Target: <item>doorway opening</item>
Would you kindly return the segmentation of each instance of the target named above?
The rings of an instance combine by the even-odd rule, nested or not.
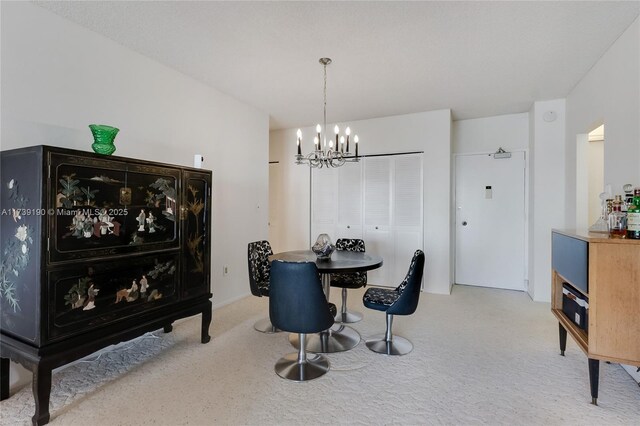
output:
[[[586,134],[577,135],[576,178],[576,222],[577,228],[588,228],[596,226],[602,215],[603,204],[605,200],[612,197],[611,190],[606,187],[604,181],[604,150],[605,126],[602,124]]]

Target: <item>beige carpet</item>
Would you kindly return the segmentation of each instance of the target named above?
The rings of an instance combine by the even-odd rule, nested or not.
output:
[[[308,383],[287,382],[274,374],[273,367],[279,356],[293,351],[284,334],[266,335],[253,331],[252,324],[268,313],[268,300],[249,297],[215,311],[210,344],[199,344],[200,317],[179,321],[169,335],[159,331],[120,345],[54,372],[51,402],[52,425],[182,425],[233,424],[267,425],[276,424],[566,424],[586,425],[640,424],[640,388],[619,365],[601,363],[599,407],[591,406],[586,357],[569,338],[566,358],[558,355],[557,325],[546,304],[533,302],[524,293],[456,286],[451,297],[423,294],[417,313],[410,317],[397,317],[394,331],[411,339],[416,349],[405,357],[388,357],[370,352],[362,342],[349,352],[328,355],[333,369],[324,377]],[[30,385],[0,403],[2,425],[29,424],[34,411]],[[365,313],[365,320],[353,325],[364,337],[384,331],[384,314],[361,308],[361,291],[350,291],[350,305]],[[337,303],[339,292],[334,290],[332,300]]]

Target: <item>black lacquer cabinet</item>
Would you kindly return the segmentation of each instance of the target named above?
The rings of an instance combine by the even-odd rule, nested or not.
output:
[[[109,345],[130,339],[159,328],[169,333],[173,320],[202,313],[202,344],[209,341],[208,329],[211,319],[210,263],[211,253],[211,171],[45,146],[36,147],[1,152],[0,227],[1,258],[0,269],[0,346],[2,361],[2,400],[9,396],[9,359],[19,362],[34,373],[33,388],[36,410],[33,420],[35,425],[49,422],[49,396],[51,384],[51,370]]]

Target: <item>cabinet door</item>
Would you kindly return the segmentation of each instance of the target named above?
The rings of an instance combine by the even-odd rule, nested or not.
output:
[[[422,184],[423,180],[422,173],[422,157],[417,155],[405,155],[395,157],[394,162],[393,208],[393,218],[394,226],[398,228],[409,228],[418,229],[422,227],[423,215],[423,197]]]
[[[180,169],[169,167],[148,166],[86,156],[50,153],[50,184],[48,208],[56,213],[49,216],[49,263],[70,260],[79,260],[91,257],[114,255],[178,247],[177,228],[175,214],[179,207],[176,195]]]
[[[391,160],[387,157],[373,157],[364,159],[364,226],[389,226],[391,222]]]
[[[97,261],[77,262],[71,266],[56,268],[47,272],[48,303],[47,340],[51,341],[82,333],[99,333],[96,328],[122,322],[175,301],[178,295],[177,291],[179,279],[179,254],[174,249],[173,253],[154,254],[138,256],[131,256],[117,262],[109,261]]]
[[[328,234],[334,244],[337,238],[336,233],[336,227],[338,220],[338,186],[338,169],[326,168],[320,169],[312,169],[312,195],[311,218],[311,246],[315,243],[317,236],[322,233]]]
[[[366,251],[382,257],[383,261],[383,267],[374,270],[368,271],[368,283],[375,286],[379,286],[396,287],[400,282],[393,279],[395,260],[394,237],[389,226],[365,226],[364,231],[364,238]]]
[[[396,229],[395,236],[395,241],[394,254],[395,262],[392,279],[396,286],[402,281],[408,272],[411,260],[414,254],[417,249],[422,249],[423,243],[423,236],[421,230],[409,229]]]
[[[372,285],[391,286],[396,286],[392,280],[395,259],[394,248],[394,240],[391,225],[391,194],[392,160],[388,157],[370,157],[364,159],[364,171],[363,175],[364,197],[364,238],[367,251],[382,257],[384,262],[382,267],[368,272],[368,280]]]
[[[343,166],[339,168],[337,188],[338,190],[338,222],[336,230],[336,240],[339,238],[362,238],[362,186],[361,163],[347,163]]]
[[[211,174],[207,172],[185,171],[183,193],[184,205],[182,213],[184,248],[182,293],[185,298],[210,293],[210,264],[211,254],[210,250],[211,228]]]
[[[393,218],[395,234],[395,263],[393,273],[393,281],[399,283],[406,275],[413,255],[417,249],[423,249],[423,198],[422,155],[404,155],[395,157],[394,174],[393,207],[394,211]]]

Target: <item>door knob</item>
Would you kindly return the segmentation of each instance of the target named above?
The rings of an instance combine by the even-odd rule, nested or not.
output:
[[[467,221],[463,221],[462,224],[463,226],[467,226]]]

